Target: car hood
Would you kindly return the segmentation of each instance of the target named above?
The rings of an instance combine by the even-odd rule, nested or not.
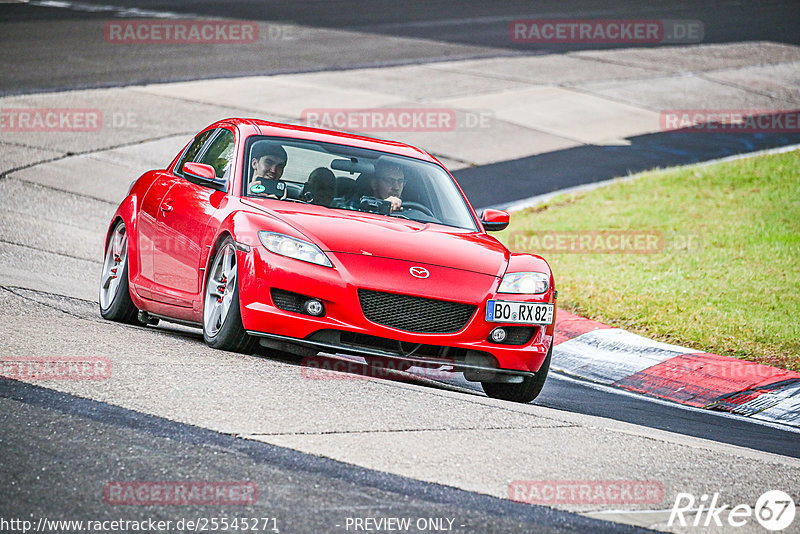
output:
[[[365,255],[458,269],[499,277],[503,275],[509,260],[509,252],[499,241],[483,233],[433,224],[420,223],[400,218],[390,218],[378,215],[345,210],[334,210],[317,206],[303,206],[291,205],[285,209],[270,210],[327,252]]]

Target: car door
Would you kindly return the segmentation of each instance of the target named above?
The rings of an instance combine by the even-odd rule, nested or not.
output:
[[[196,157],[180,161],[180,166],[175,169],[176,178],[159,205],[156,217],[156,226],[159,236],[154,246],[153,266],[155,281],[163,302],[189,308],[198,297],[201,285],[201,270],[202,242],[209,221],[219,205],[219,198],[212,202],[212,196],[223,196],[227,194],[200,182],[192,180],[182,172],[182,166],[187,160],[212,165],[219,180],[228,180],[232,170],[235,136],[231,130],[221,128],[216,130]]]
[[[145,298],[153,298],[152,291],[155,281],[153,266],[153,258],[157,235],[157,216],[159,208],[164,196],[174,184],[174,176],[170,173],[165,172],[159,174],[158,178],[152,183],[142,200],[138,216],[137,233],[137,251],[139,259],[139,272],[135,282],[137,292]]]
[[[140,272],[136,281],[137,291],[146,298],[161,300],[158,296],[152,293],[155,285],[154,264],[154,256],[156,248],[156,244],[160,238],[160,233],[157,227],[157,219],[160,208],[165,196],[175,183],[178,177],[171,173],[163,172],[151,185],[142,200],[138,214],[137,238]],[[203,148],[216,131],[212,129],[199,133],[185,150],[176,168],[180,168],[185,161],[192,161],[199,156]]]

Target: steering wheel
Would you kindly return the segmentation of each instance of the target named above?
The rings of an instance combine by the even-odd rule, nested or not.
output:
[[[435,218],[431,210],[426,206],[420,203],[416,202],[407,201],[403,201],[402,206],[404,210],[407,208],[414,209],[420,211],[426,215]]]

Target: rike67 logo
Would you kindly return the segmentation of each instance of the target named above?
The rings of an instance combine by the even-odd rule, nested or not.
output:
[[[770,490],[760,496],[754,507],[746,504],[740,504],[732,507],[720,501],[720,493],[715,493],[711,496],[703,494],[699,499],[689,493],[678,493],[672,509],[668,523],[668,527],[723,527],[727,529],[731,527],[741,527],[752,523],[754,519],[764,528],[770,531],[781,531],[792,525],[796,514],[795,503],[791,496],[781,490]]]

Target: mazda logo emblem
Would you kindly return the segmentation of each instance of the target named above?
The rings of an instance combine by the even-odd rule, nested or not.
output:
[[[410,270],[410,274],[415,277],[422,279],[429,278],[430,274],[428,270],[422,267],[411,267]]]

